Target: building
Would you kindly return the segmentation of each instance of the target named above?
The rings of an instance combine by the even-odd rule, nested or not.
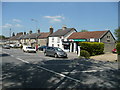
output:
[[[40,32],[40,30],[37,31],[37,33],[32,33],[31,29],[28,34],[24,33],[24,35],[23,35],[19,38],[22,44],[24,45],[37,46],[35,45],[41,46],[46,45],[44,46],[48,45],[48,40],[49,34],[50,36],[53,32],[53,28],[51,26],[49,32]]]
[[[55,32],[49,36],[49,40],[47,41],[49,41],[48,46],[57,47],[59,47],[65,51],[68,51],[70,47],[70,45],[68,41],[67,40],[67,39],[72,33],[77,32],[75,28],[68,28],[65,26],[63,26],[62,29],[59,29]]]
[[[76,52],[77,50],[78,42],[84,42],[82,41],[87,42],[100,42],[104,43],[104,52],[111,52],[111,50],[115,48],[115,43],[116,41],[114,37],[110,31],[110,30],[106,31],[98,31],[84,32],[75,32],[68,37],[68,40],[71,41],[70,44],[71,45],[70,50],[72,52]]]

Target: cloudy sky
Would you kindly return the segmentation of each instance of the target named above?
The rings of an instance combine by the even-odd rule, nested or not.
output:
[[[73,27],[77,29],[77,31],[79,31],[83,29],[85,29],[89,31],[99,31],[106,30],[110,29],[113,33],[118,26],[118,2],[2,2],[2,24],[0,27],[2,30],[2,34],[6,36],[9,36],[9,31],[11,27],[12,32],[18,33],[19,32],[27,32],[30,30],[34,31],[35,33],[37,29],[40,29],[42,33],[43,32],[48,32],[50,26],[53,26],[55,32],[58,29],[62,28],[63,25],[65,25],[70,28]]]

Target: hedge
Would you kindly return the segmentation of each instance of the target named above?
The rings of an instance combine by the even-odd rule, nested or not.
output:
[[[116,47],[118,55],[120,55],[120,43],[117,43]]]
[[[84,50],[81,50],[80,52],[80,56],[79,57],[83,56],[84,57],[87,59],[89,59],[90,55],[88,51]]]
[[[81,46],[81,50],[85,50],[88,51],[91,56],[102,54],[105,52],[103,52],[104,50],[104,43],[94,42],[80,42],[79,45]]]

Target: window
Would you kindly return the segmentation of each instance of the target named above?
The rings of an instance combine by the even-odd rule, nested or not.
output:
[[[59,43],[58,46],[59,48]]]
[[[52,42],[54,42],[54,37],[52,37]]]
[[[107,36],[107,38],[110,38],[110,36]]]
[[[107,40],[107,42],[110,42],[110,40]]]
[[[60,43],[60,38],[58,36],[57,41],[57,43]]]
[[[52,44],[52,47],[54,47],[54,44]]]

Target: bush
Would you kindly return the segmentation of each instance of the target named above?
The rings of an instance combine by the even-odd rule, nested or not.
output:
[[[117,43],[116,47],[118,55],[120,55],[120,43]]]
[[[85,50],[88,51],[91,56],[102,54],[103,54],[104,48],[104,43],[94,42],[80,42],[79,45],[81,46],[81,50]]]
[[[81,50],[80,52],[80,56],[82,56],[86,58],[87,59],[89,59],[90,55],[88,51],[84,50]]]

